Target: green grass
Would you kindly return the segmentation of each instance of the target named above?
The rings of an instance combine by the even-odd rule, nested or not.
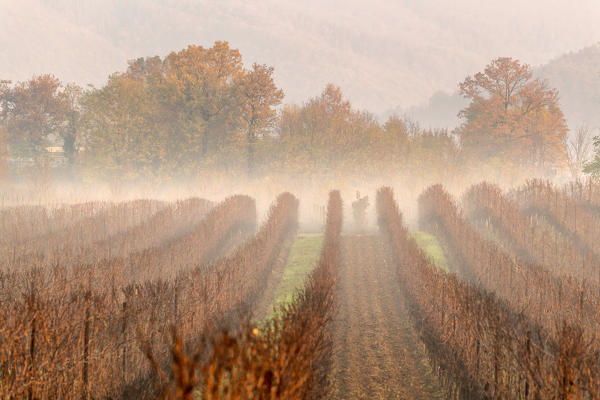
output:
[[[446,272],[449,272],[448,264],[442,248],[438,240],[435,236],[425,232],[421,231],[411,232],[410,236],[415,239],[418,245],[425,253],[430,259],[436,267]]]
[[[319,234],[299,234],[292,245],[284,270],[282,278],[278,286],[275,290],[274,299],[269,317],[273,315],[273,307],[279,308],[280,306],[289,302],[293,299],[294,294],[302,287],[307,277],[316,266],[319,258],[323,240],[323,235]]]

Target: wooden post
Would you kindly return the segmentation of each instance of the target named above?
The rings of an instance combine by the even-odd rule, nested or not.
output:
[[[36,319],[35,314],[32,320],[31,334],[30,343],[30,356],[31,370],[32,378],[35,373],[35,348],[36,342],[35,344],[36,328]],[[33,388],[30,384],[28,391],[28,400],[33,400]]]
[[[128,307],[127,298],[126,298],[122,305],[122,325],[121,334],[123,339],[122,362],[122,373],[123,381],[126,382],[127,370],[127,323],[128,322],[127,307]]]
[[[84,307],[84,329],[83,358],[82,379],[83,383],[82,388],[82,400],[89,400],[90,391],[89,390],[89,352],[90,330],[90,311],[89,302],[91,295],[89,290],[85,292]]]

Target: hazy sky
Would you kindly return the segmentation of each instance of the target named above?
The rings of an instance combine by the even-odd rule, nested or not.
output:
[[[163,55],[191,44],[211,45],[215,40],[228,40],[233,47],[239,48],[247,62],[259,61],[275,66],[277,81],[286,93],[286,102],[300,102],[319,93],[328,81],[338,84],[356,106],[379,112],[398,106],[405,107],[423,102],[437,90],[453,91],[464,76],[479,70],[494,56],[512,56],[534,65],[541,64],[568,51],[574,51],[600,41],[600,0],[371,0],[297,1],[271,0],[258,1],[240,0],[20,0],[0,0],[0,79],[22,80],[39,73],[52,72],[65,81],[102,85],[109,73],[125,69],[127,59],[142,56]]]

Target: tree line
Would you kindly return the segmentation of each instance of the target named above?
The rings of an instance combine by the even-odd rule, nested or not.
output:
[[[481,72],[467,78],[459,84],[460,93],[471,102],[459,115],[463,123],[454,131],[425,129],[409,119],[392,116],[382,123],[372,113],[354,109],[339,88],[329,83],[321,93],[302,104],[282,104],[285,92],[275,83],[273,67],[263,64],[244,65],[241,53],[226,42],[216,42],[209,48],[193,45],[162,58],[157,56],[131,60],[126,71],[111,74],[104,86],[83,88],[73,84],[64,85],[53,75],[41,75],[24,82],[1,81],[0,86],[0,175],[22,175],[27,168],[15,162],[21,160],[34,171],[47,164],[49,145],[61,146],[65,162],[62,172],[73,178],[126,182],[169,181],[194,178],[216,171],[242,177],[261,177],[273,174],[301,175],[350,173],[366,176],[403,171],[420,179],[444,180],[459,173],[472,172],[489,176],[511,175],[524,171],[547,177],[571,165],[598,176],[598,157],[588,165],[570,163],[567,141],[568,128],[558,102],[560,94],[545,81],[534,78],[531,67],[511,58],[496,58]],[[596,151],[600,153],[600,141],[596,138]]]

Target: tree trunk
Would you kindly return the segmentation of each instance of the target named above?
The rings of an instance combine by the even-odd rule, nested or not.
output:
[[[247,136],[248,140],[247,157],[247,166],[248,178],[252,178],[254,176],[255,162],[254,157],[254,153],[255,151],[254,146],[256,142],[256,138],[252,133],[248,132]]]

